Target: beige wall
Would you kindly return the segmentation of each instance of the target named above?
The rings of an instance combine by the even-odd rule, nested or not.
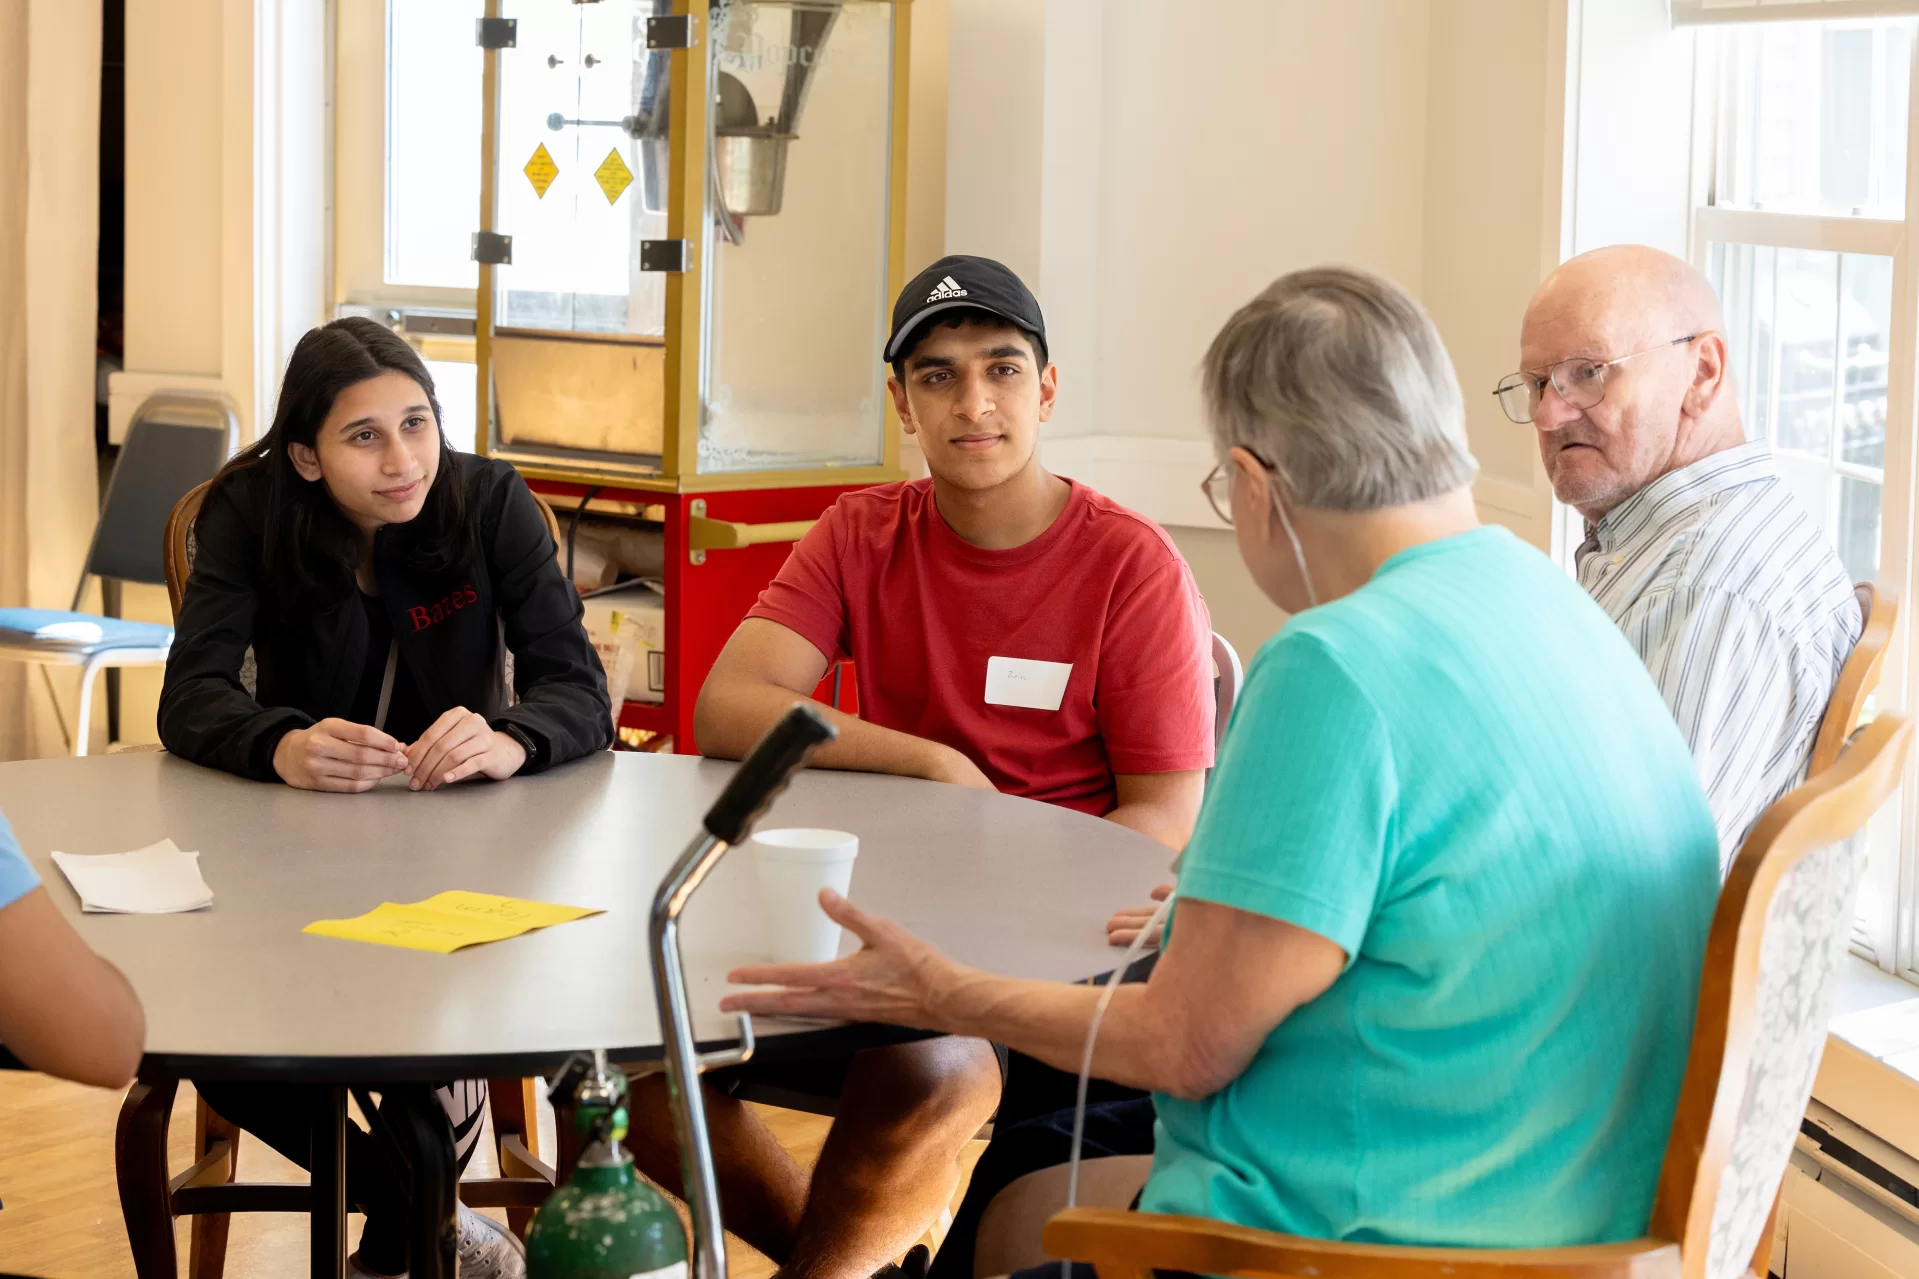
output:
[[[1166,6],[1143,0],[954,0],[946,226],[948,250],[995,253],[1026,275],[1044,305],[1061,378],[1061,408],[1047,431],[1048,457],[1172,526],[1228,638],[1250,652],[1284,617],[1253,591],[1229,543],[1188,493],[1208,463],[1196,371],[1210,338],[1230,313],[1277,275],[1304,266],[1342,262],[1387,274],[1425,301],[1453,353],[1468,407],[1468,432],[1486,475],[1476,490],[1481,512],[1544,548],[1551,544],[1550,494],[1536,468],[1531,433],[1504,421],[1488,391],[1513,360],[1520,312],[1545,268],[1559,257],[1565,0],[1219,0],[1173,39]]]
[[[1105,9],[1104,179],[1100,204],[1099,382],[1104,393],[1101,430],[1136,435],[1201,435],[1196,370],[1208,342],[1227,317],[1273,278],[1295,268],[1334,262],[1378,270],[1418,293],[1423,278],[1422,221],[1429,5],[1423,0],[1223,0],[1194,15],[1188,39],[1168,39],[1169,9],[1139,0],[1120,0]]]
[[[1558,260],[1560,118],[1552,110],[1563,94],[1564,33],[1554,27],[1555,6],[1534,0],[1433,0],[1425,142],[1422,299],[1445,338],[1464,393],[1469,440],[1482,469],[1477,491],[1482,519],[1505,524],[1543,550],[1551,547],[1551,497],[1539,466],[1533,430],[1509,422],[1490,393],[1498,378],[1516,367],[1518,327],[1526,304],[1545,271]]]
[[[222,369],[222,72],[223,0],[130,0],[127,4],[126,129],[126,368],[219,376]]]
[[[68,608],[81,569],[96,510],[94,440],[95,258],[97,247],[97,152],[101,18],[98,0],[27,0],[0,7],[0,312],[0,547],[0,604]],[[58,752],[65,744],[39,673],[0,663],[0,759]],[[53,683],[71,728],[78,687],[76,670],[55,668]]]

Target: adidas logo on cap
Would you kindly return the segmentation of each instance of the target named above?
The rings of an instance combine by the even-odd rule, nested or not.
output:
[[[968,291],[957,283],[949,274],[944,277],[928,296],[926,300],[929,303],[944,300],[969,296]]]

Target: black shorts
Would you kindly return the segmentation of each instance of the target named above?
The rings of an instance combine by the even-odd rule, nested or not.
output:
[[[776,1057],[755,1057],[747,1062],[706,1072],[702,1080],[721,1093],[738,1099],[820,1114],[832,1114],[854,1059],[863,1049],[816,1056]],[[1006,1082],[1009,1058],[1008,1050],[1002,1045],[992,1044],[1000,1071],[1002,1088]]]

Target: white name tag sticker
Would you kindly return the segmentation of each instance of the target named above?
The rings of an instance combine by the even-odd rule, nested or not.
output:
[[[1055,711],[1060,708],[1073,664],[995,656],[989,658],[984,699],[987,704]]]

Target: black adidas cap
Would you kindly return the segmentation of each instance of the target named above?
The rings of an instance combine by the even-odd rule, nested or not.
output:
[[[1048,360],[1043,316],[1036,298],[1014,272],[994,259],[954,254],[940,259],[925,269],[903,289],[894,306],[892,330],[882,356],[889,363],[897,360],[924,321],[940,313],[966,307],[995,314],[1034,337],[1042,367]]]

